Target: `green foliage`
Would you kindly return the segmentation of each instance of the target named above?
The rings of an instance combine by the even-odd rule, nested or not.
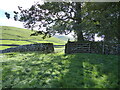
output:
[[[61,34],[65,34],[66,35],[70,33],[70,32],[75,30],[80,35],[77,37],[82,37],[82,38],[78,38],[80,39],[84,39],[81,34],[82,34],[81,27],[80,25],[81,21],[81,3],[71,2],[44,2],[44,4],[41,4],[37,3],[33,5],[28,9],[24,9],[21,7],[19,7],[20,13],[18,14],[18,13],[16,14],[15,12],[15,18],[17,14],[18,16],[19,16],[18,21],[24,22],[25,29],[26,28],[32,29],[38,26],[41,31],[42,32],[44,32],[48,34],[44,34],[45,37],[44,38],[48,35],[48,36],[52,36],[56,34],[57,33]],[[45,27],[45,31],[41,29],[44,27]],[[35,33],[32,35],[36,35],[39,33]],[[80,33],[78,32],[81,32],[81,33]],[[41,32],[40,34],[42,34]],[[38,23],[39,22],[41,23]]]
[[[19,17],[18,20],[25,23],[25,27],[31,29],[35,28],[36,26],[40,28],[41,28],[45,27],[46,31],[47,34],[44,34],[45,37],[43,37],[44,39],[48,33],[48,37],[51,36],[55,35],[56,33],[65,34],[65,35],[71,33],[69,32],[74,31],[78,41],[89,40],[94,39],[95,34],[99,34],[97,35],[100,36],[105,35],[105,40],[108,41],[112,41],[114,42],[118,40],[120,36],[119,29],[118,27],[120,26],[119,23],[120,13],[119,9],[120,7],[120,3],[118,2],[100,2],[102,3],[94,2],[83,2],[85,3],[77,2],[44,2],[44,4],[41,4],[37,3],[33,5],[28,9],[24,9],[21,7],[19,7],[20,13],[14,11],[15,15],[15,21],[18,14]],[[37,35],[39,33],[34,33],[34,35]],[[44,30],[41,30],[41,32],[44,32]],[[40,22],[39,24],[37,23]],[[83,34],[84,32],[84,36]]]
[[[106,42],[111,41],[115,42],[116,41],[120,38],[119,37],[120,33],[118,33],[120,30],[118,28],[119,25],[118,24],[119,20],[118,22],[118,17],[120,16],[119,12],[120,14],[119,10],[120,6],[119,8],[119,3],[117,2],[100,2],[102,3],[94,2],[95,3],[89,2],[91,3],[85,3],[85,6],[82,8],[84,8],[82,13],[84,14],[82,15],[86,15],[85,16],[83,20],[84,26],[85,31],[84,29],[85,33],[86,31],[86,36],[89,36],[90,32],[91,34],[94,33],[94,34],[97,33],[99,37],[100,36],[105,35],[105,40]]]
[[[62,53],[43,54],[41,54],[38,52],[30,52],[28,53],[11,53],[1,54],[2,59],[1,60],[3,69],[2,72],[2,87],[5,88],[117,88],[118,86],[118,65],[118,56],[114,55],[107,55],[80,53],[82,54],[66,55],[65,55]]]

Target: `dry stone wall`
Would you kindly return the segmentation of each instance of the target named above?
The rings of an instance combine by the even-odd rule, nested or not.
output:
[[[51,53],[54,52],[54,48],[52,43],[40,43],[36,44],[32,44],[26,45],[21,45],[17,47],[5,49],[6,50],[2,50],[2,53],[13,52],[21,52],[34,51],[38,51],[47,53]]]

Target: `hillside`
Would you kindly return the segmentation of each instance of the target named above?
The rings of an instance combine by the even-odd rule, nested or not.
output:
[[[65,43],[66,42],[58,38],[53,37],[49,38],[47,38],[43,40],[40,35],[38,36],[29,36],[33,33],[35,32],[27,29],[23,29],[14,27],[2,26],[0,26],[0,37],[1,35],[0,39],[0,41],[1,39],[0,44],[10,44],[23,45],[27,44],[40,43],[53,43],[55,45],[64,45]],[[2,46],[2,49],[8,48],[10,46]]]

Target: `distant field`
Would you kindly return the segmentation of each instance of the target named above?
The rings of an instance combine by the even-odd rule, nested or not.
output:
[[[1,41],[0,39],[0,44],[12,44],[23,45],[27,44],[42,43],[53,43],[55,45],[64,45],[65,43],[65,41],[59,39],[54,37],[48,38],[47,37],[44,41],[39,34],[39,36],[30,36],[34,31],[29,30],[25,29],[18,28],[14,27],[2,26],[0,26],[0,34],[1,38],[0,36]],[[0,46],[0,50],[1,50],[12,47],[14,46]]]

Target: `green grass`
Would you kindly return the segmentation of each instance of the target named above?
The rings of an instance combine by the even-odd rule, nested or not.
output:
[[[109,55],[93,54],[83,53],[67,55],[64,54],[64,46],[56,46],[55,49],[55,53],[47,54],[43,54],[39,52],[23,52],[25,53],[16,52],[10,53],[0,54],[0,80],[1,80],[2,80],[2,88],[119,88],[118,83],[120,80],[118,80],[118,56],[116,55]],[[63,45],[66,43],[65,42],[54,37],[43,40],[42,41],[41,36],[30,37],[29,35],[32,33],[30,30],[11,27],[1,26],[0,29],[1,30],[0,35],[2,36],[0,39],[20,39],[17,41],[13,40],[1,40],[0,44],[15,44],[22,45],[36,43],[52,43],[55,45]],[[14,46],[0,46],[0,50],[8,48]],[[20,40],[29,40],[27,41],[19,41]],[[0,86],[1,85],[1,81],[0,82]]]
[[[0,50],[3,50],[9,48],[16,47],[14,46],[0,46]]]
[[[4,26],[0,26],[0,37],[1,35],[0,39],[15,39],[17,40],[1,40],[0,43],[1,44],[11,44],[24,45],[28,44],[41,43],[53,43],[55,45],[64,45],[65,43],[65,41],[59,39],[54,37],[48,38],[47,37],[44,41],[41,37],[43,36],[38,35],[40,36],[30,36],[34,31],[29,30],[25,29],[24,29],[13,27]],[[0,50],[6,49],[7,48],[11,46],[0,46]],[[24,40],[29,40],[27,41],[23,41]],[[20,41],[21,39],[22,41]]]
[[[18,45],[31,44],[33,42],[31,41],[32,42],[24,41],[18,41],[6,40],[2,40],[2,42],[0,44],[14,44]]]
[[[58,53],[44,54],[40,54],[40,52],[31,52],[21,53],[17,52],[19,53],[11,53],[1,54],[0,58],[1,57],[2,58],[0,62],[2,62],[2,87],[5,88],[116,88],[118,87],[117,82],[118,84],[118,56],[116,55],[106,55],[94,54],[82,53],[78,54],[64,55],[64,53]]]

